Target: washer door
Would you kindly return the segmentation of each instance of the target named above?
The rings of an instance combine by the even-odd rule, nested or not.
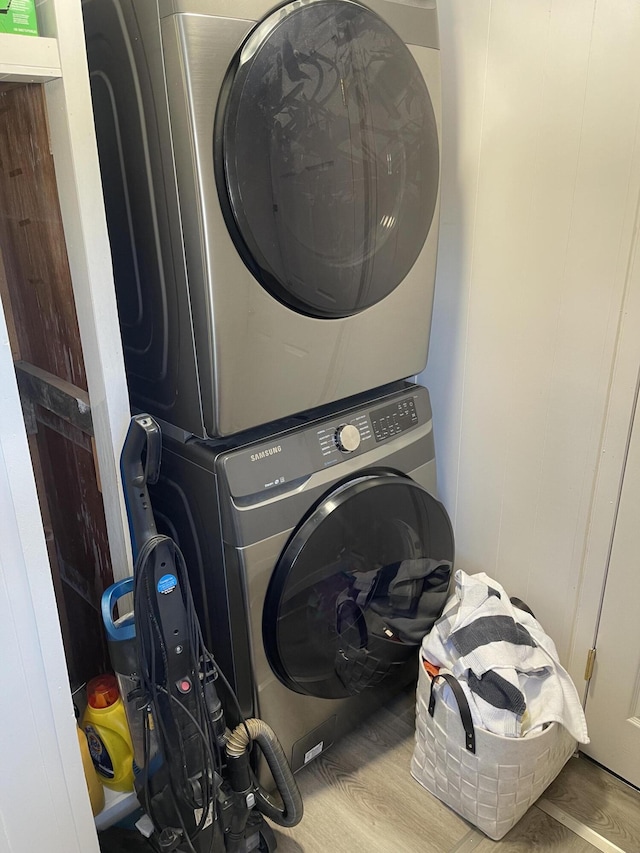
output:
[[[407,477],[379,470],[349,481],[327,495],[296,529],[277,564],[266,597],[263,618],[263,641],[270,665],[284,685],[300,693],[327,698],[352,696],[393,676],[414,655],[423,638],[442,611],[448,594],[454,554],[453,532],[445,508],[426,491]]]
[[[273,13],[252,32],[235,58],[222,91],[216,124],[215,153],[218,189],[227,224],[241,256],[258,281],[279,300],[302,313],[322,318],[348,317],[378,302],[396,288],[413,266],[426,240],[435,211],[439,176],[438,136],[433,106],[422,73],[407,46],[379,16],[355,2],[344,0],[296,0]]]

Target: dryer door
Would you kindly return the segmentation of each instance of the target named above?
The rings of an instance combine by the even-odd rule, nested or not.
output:
[[[444,606],[448,593],[454,554],[453,530],[444,507],[421,487],[407,477],[380,470],[351,480],[329,493],[303,521],[291,537],[277,565],[268,590],[263,617],[263,638],[268,660],[281,681],[294,691],[318,697],[339,698],[354,695],[393,676],[412,656]]]
[[[297,0],[277,10],[256,27],[237,54],[222,91],[216,124],[215,153],[218,191],[229,230],[244,261],[261,284],[279,300],[302,313],[323,318],[348,317],[380,301],[402,282],[420,253],[434,218],[439,181],[439,154],[436,121],[430,95],[421,72],[408,47],[378,15],[355,2],[344,0]]]

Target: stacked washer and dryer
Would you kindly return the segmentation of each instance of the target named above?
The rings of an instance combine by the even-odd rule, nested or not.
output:
[[[428,392],[407,379],[423,370],[427,358],[438,239],[440,84],[437,14],[434,0],[293,0],[85,0],[84,10],[92,93],[122,335],[132,408],[152,414],[163,428],[162,476],[151,495],[159,526],[175,538],[185,555],[206,640],[238,696],[242,714],[262,717],[275,730],[295,771],[306,764],[367,714],[416,677],[417,647],[447,598],[454,539],[446,512],[437,500],[432,420]]]

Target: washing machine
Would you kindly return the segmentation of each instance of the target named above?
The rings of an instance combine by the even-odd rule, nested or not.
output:
[[[85,0],[83,7],[94,112],[125,359],[133,407],[198,437],[225,437],[412,376],[424,369],[428,349],[436,259],[439,201],[440,67],[436,0],[298,0],[282,4],[266,0]]]
[[[205,637],[221,669],[235,690],[243,715],[261,717],[274,729],[295,772],[300,769],[393,695],[417,679],[418,647],[444,606],[449,591],[454,553],[452,528],[446,510],[437,499],[431,409],[425,388],[404,382],[398,387],[330,415],[289,423],[280,431],[234,447],[194,439],[185,444],[165,435],[160,480],[150,493],[159,528],[174,538],[184,553]],[[233,719],[234,705],[227,697],[226,707]]]

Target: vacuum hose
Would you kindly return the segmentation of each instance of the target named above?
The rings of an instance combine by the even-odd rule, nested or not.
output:
[[[236,764],[244,764],[244,760],[248,755],[247,750],[251,742],[255,742],[261,749],[275,782],[283,803],[282,808],[259,786],[255,792],[256,806],[260,812],[275,823],[285,827],[292,827],[298,824],[302,818],[303,812],[302,798],[292,772],[277,737],[271,728],[261,720],[253,718],[247,720],[236,727],[228,736],[226,749],[231,775],[235,775],[232,768]]]

